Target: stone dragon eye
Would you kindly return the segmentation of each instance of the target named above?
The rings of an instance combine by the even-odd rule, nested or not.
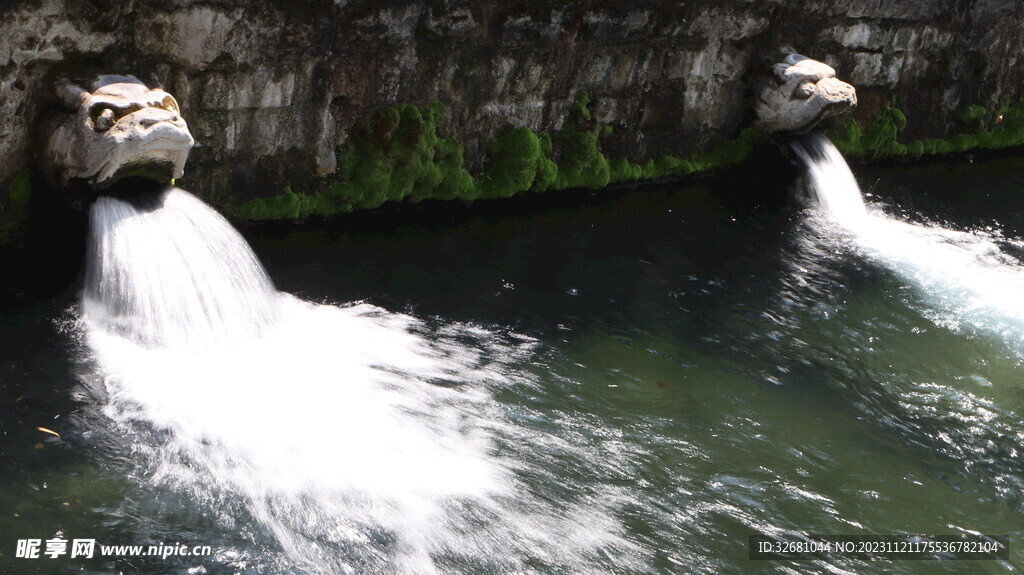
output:
[[[94,130],[98,132],[105,132],[116,123],[117,117],[113,108],[106,105],[96,105],[90,111],[90,117],[92,118]]]
[[[167,94],[164,98],[161,104],[162,108],[168,111],[176,114],[179,113],[179,108],[177,103],[173,97]]]
[[[799,85],[794,89],[793,96],[799,99],[808,99],[814,94],[816,87],[814,82],[807,81]]]

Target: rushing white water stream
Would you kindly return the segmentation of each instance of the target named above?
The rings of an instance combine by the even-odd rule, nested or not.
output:
[[[1019,354],[1024,354],[1024,265],[999,247],[1001,242],[1010,242],[991,230],[960,231],[936,225],[915,224],[887,214],[878,206],[865,203],[858,185],[842,155],[826,137],[813,132],[795,143],[793,148],[807,166],[808,183],[819,212],[819,224],[830,233],[838,232],[847,236],[862,255],[887,267],[917,288],[934,311],[933,321],[942,326],[956,330],[964,327],[998,335]]]
[[[238,235],[204,205],[178,192],[98,203],[87,301],[4,315],[0,335],[8,354],[0,366],[8,412],[0,436],[7,461],[2,493],[11,537],[96,538],[100,545],[211,545],[214,556],[16,559],[12,545],[0,557],[0,572],[21,573],[42,561],[62,572],[308,575],[346,573],[547,574],[780,573],[913,573],[923,561],[750,562],[745,544],[752,533],[797,537],[807,533],[1019,533],[1024,530],[1020,362],[1008,345],[955,314],[909,275],[924,270],[893,255],[918,237],[925,253],[951,243],[935,226],[904,224],[851,196],[863,215],[844,227],[824,209],[807,209],[805,218],[751,204],[722,204],[738,186],[724,177],[706,190],[631,193],[568,209],[560,204],[495,217],[375,224],[340,230],[338,224],[259,232],[254,245],[269,270],[231,266],[256,259]],[[965,221],[1005,221],[1020,230],[1021,219],[1004,215],[1020,179],[997,177],[1015,161],[881,171],[877,191],[884,198],[909,187],[918,203],[957,199],[938,208]],[[365,304],[321,305],[276,291],[265,279],[269,274],[278,285],[343,302],[366,296],[415,306],[415,317]],[[971,232],[1006,253],[980,267],[1014,274],[1016,246],[993,233]],[[871,240],[872,218],[894,220],[904,243]],[[976,562],[983,573],[1012,572],[1022,555],[1014,548],[1010,562]],[[952,273],[934,279],[936,295],[963,279]],[[126,292],[103,291],[104,273],[113,275]],[[51,317],[71,309],[54,338]],[[227,281],[196,282],[204,265],[213,276]],[[989,207],[965,201],[993,193]],[[832,166],[821,163],[822,187]]]
[[[429,329],[417,320],[364,304],[347,306],[315,305],[276,291],[246,241],[215,211],[184,191],[170,188],[132,199],[103,197],[92,206],[90,255],[82,318],[87,345],[98,373],[92,391],[134,463],[132,473],[141,484],[170,487],[187,505],[223,527],[252,535],[241,546],[221,548],[218,561],[262,573],[436,573],[438,561],[459,561],[466,565],[514,565],[524,558],[585,566],[597,552],[607,556],[627,547],[606,504],[593,501],[551,510],[516,474],[534,472],[521,456],[497,456],[499,438],[533,445],[540,453],[551,439],[513,425],[491,400],[490,387],[531,383],[503,372],[502,364],[530,353],[531,341],[458,324]],[[579,448],[559,445],[560,453],[571,454]]]
[[[242,340],[254,337],[278,318],[276,291],[259,262],[245,241],[221,215],[190,194],[175,187],[161,192],[145,192],[131,200],[100,197],[90,211],[90,241],[84,307],[91,320],[136,342],[152,345],[188,345],[200,347],[219,341]]]
[[[706,558],[731,545],[753,532],[805,529],[806,523],[777,527],[781,507],[758,506],[780,484],[816,518],[826,496],[813,490],[814,480],[760,468],[747,479],[733,477],[720,459],[755,414],[729,393],[701,395],[694,366],[702,362],[714,382],[732,373],[699,353],[666,342],[627,348],[636,381],[622,375],[616,360],[601,369],[609,340],[575,335],[570,344],[583,357],[562,367],[577,379],[553,372],[543,381],[528,375],[533,365],[547,372],[540,345],[528,338],[440,320],[424,321],[361,303],[343,306],[314,304],[276,290],[246,241],[218,213],[184,191],[171,188],[141,192],[132,199],[103,197],[92,206],[88,269],[80,323],[88,355],[85,396],[100,406],[98,418],[83,420],[89,438],[121,460],[128,481],[140,491],[112,515],[131,518],[140,544],[176,543],[190,532],[172,525],[197,525],[189,544],[213,545],[218,553],[211,561],[179,562],[185,569],[213,564],[238,573],[334,574],[339,573],[661,573],[668,569],[658,555],[698,546],[684,563],[720,573]],[[903,221],[864,201],[852,172],[828,140],[812,134],[797,145],[817,207],[807,237],[816,260],[828,260],[832,251],[858,255],[895,273],[930,309],[930,320],[952,330],[996,333],[1024,356],[1024,267],[1000,247],[1008,241],[991,232],[961,231]],[[873,418],[896,422],[895,429],[972,465],[979,460],[1007,487],[1015,469],[988,446],[1016,429],[997,401],[930,379],[894,390],[895,403],[865,403]],[[665,415],[619,426],[589,412],[610,401],[600,392],[581,410],[572,398],[603,377],[638,394],[659,411],[673,390],[684,395]],[[663,376],[655,346],[679,358],[677,377]],[[793,354],[792,337],[770,338],[772,360]],[[853,366],[872,361],[862,350],[843,357]],[[783,443],[793,435],[785,417],[776,437]],[[764,451],[758,447],[736,459],[753,464]],[[775,390],[753,385],[745,391],[775,398]],[[665,432],[689,422],[685,440]],[[942,430],[931,439],[920,420]],[[874,394],[878,374],[863,384]]]

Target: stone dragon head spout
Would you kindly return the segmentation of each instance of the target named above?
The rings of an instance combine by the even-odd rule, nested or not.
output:
[[[836,70],[823,63],[795,53],[788,55],[784,61],[773,66],[775,82],[768,85],[761,91],[756,108],[757,118],[756,127],[764,133],[803,133],[812,129],[824,119],[846,112],[857,105],[856,91],[853,86],[836,78]]]
[[[65,189],[72,180],[81,180],[94,189],[102,189],[125,177],[140,176],[162,181],[181,177],[190,150],[194,143],[174,97],[161,89],[152,89],[132,76],[105,75],[98,78],[87,89],[67,82],[57,85],[57,96],[65,111],[43,122],[41,165],[49,180],[58,187]]]

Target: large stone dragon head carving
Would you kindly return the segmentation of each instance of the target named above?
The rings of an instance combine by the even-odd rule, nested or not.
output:
[[[812,129],[822,120],[848,111],[857,105],[856,91],[853,86],[836,78],[836,71],[824,63],[793,53],[786,57],[784,61],[773,66],[775,82],[763,88],[756,108],[757,118],[756,127],[764,133],[803,133]]]
[[[162,181],[181,177],[190,150],[194,143],[175,99],[162,89],[151,89],[135,77],[109,75],[100,77],[86,89],[65,82],[57,87],[57,96],[67,112],[46,120],[43,129],[42,168],[51,182],[64,189],[73,180],[83,180],[94,189],[104,188],[126,176],[141,176]]]

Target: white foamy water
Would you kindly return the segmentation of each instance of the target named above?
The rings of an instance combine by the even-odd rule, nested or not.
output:
[[[808,183],[821,216],[820,225],[847,236],[862,255],[891,269],[917,288],[935,312],[934,320],[941,325],[955,329],[966,326],[998,335],[1020,354],[1024,354],[1024,265],[1000,248],[1001,236],[990,231],[959,231],[938,226],[911,223],[884,213],[879,207],[865,204],[859,187],[847,164],[833,144],[821,134],[813,132],[794,144],[794,149],[807,166]]]
[[[515,572],[530,563],[583,573],[609,559],[626,568],[641,559],[614,514],[623,500],[593,493],[555,506],[526,477],[557,485],[546,469],[524,459],[530,450],[586,459],[584,448],[521,426],[492,399],[492,389],[533,383],[507,370],[509,363],[525,361],[531,352],[531,341],[459,324],[430,329],[420,321],[365,304],[341,307],[308,303],[274,290],[255,255],[237,232],[208,206],[181,190],[169,189],[161,197],[131,201],[104,197],[92,207],[91,255],[81,325],[95,371],[89,395],[102,402],[103,421],[92,422],[94,434],[109,437],[132,463],[130,477],[150,489],[170,489],[186,507],[180,513],[209,520],[245,540],[222,548],[216,561],[253,573],[473,573],[481,569]],[[125,514],[146,514],[147,502]]]

